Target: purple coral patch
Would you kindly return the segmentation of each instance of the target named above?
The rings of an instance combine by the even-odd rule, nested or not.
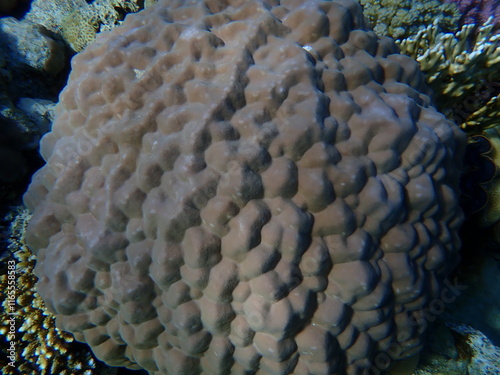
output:
[[[493,22],[497,31],[500,27],[500,1],[496,0],[445,0],[444,3],[455,3],[458,7],[462,15],[460,21],[460,25],[469,24],[475,24],[482,25],[487,21],[489,17],[493,17]]]

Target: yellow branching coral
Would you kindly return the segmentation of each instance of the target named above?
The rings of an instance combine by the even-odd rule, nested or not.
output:
[[[79,374],[88,375],[96,374],[97,362],[87,349],[75,342],[71,334],[61,331],[55,327],[55,319],[46,309],[44,304],[35,289],[36,277],[33,273],[36,258],[24,243],[24,233],[26,225],[31,216],[25,208],[19,208],[11,214],[13,220],[6,240],[12,256],[3,263],[15,266],[15,272],[8,273],[8,267],[1,268],[0,278],[0,298],[2,305],[0,312],[0,335],[3,339],[0,345],[10,347],[12,342],[14,360],[0,361],[0,367],[2,374],[28,374],[39,375],[52,374],[75,375]],[[15,277],[15,302],[7,296],[8,275]],[[15,338],[7,334],[14,332],[11,328],[11,320],[15,321]],[[7,352],[6,348],[1,347],[1,352]]]
[[[500,125],[500,95],[496,95],[490,99],[486,104],[467,116],[466,120],[463,122],[462,127],[469,131],[473,132],[478,131]]]
[[[439,27],[435,24],[429,26],[412,37],[398,41],[402,52],[416,59],[427,77],[428,82],[437,94],[436,101],[438,108],[468,131],[479,126],[478,130],[492,127],[498,124],[500,113],[500,101],[498,97],[500,90],[500,34],[494,32],[491,18],[487,23],[478,28],[474,25],[465,25],[456,34],[448,33],[440,33]]]

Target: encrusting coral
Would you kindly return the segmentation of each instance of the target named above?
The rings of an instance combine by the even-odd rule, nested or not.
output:
[[[69,13],[62,19],[61,26],[62,36],[64,39],[71,47],[74,51],[79,52],[83,50],[87,45],[94,41],[96,35],[99,29],[99,18],[86,3],[85,8],[78,8]]]
[[[31,10],[25,18],[39,24],[43,25],[48,29],[60,36],[69,44],[74,51],[78,52],[94,40],[97,32],[109,30],[120,24],[125,14],[138,11],[143,8],[145,4],[143,0],[97,0],[93,1],[77,0],[56,0],[52,1],[40,0],[34,0],[31,6]]]
[[[389,362],[417,354],[425,332],[414,321],[420,321],[430,302],[440,296],[444,280],[458,261],[458,231],[463,215],[457,202],[459,171],[466,137],[431,105],[424,79],[415,60],[400,54],[391,38],[379,38],[366,25],[359,4],[351,0],[319,1],[163,1],[127,18],[122,26],[103,34],[74,59],[68,85],[61,94],[52,131],[41,140],[41,154],[48,163],[36,173],[24,200],[34,213],[27,230],[27,242],[37,255],[38,290],[59,326],[90,346],[97,356],[109,364],[145,369],[153,374],[357,374],[389,365],[377,356],[392,354]]]
[[[35,290],[36,277],[33,272],[36,260],[34,255],[24,243],[24,235],[27,223],[31,216],[28,210],[24,208],[19,208],[10,214],[16,216],[12,223],[7,240],[8,248],[12,255],[2,260],[3,265],[0,277],[0,298],[2,305],[0,312],[0,333],[3,338],[2,343],[2,352],[6,354],[11,340],[15,343],[14,349],[15,357],[13,361],[5,358],[0,359],[0,369],[3,375],[27,374],[40,375],[62,374],[67,375],[90,375],[95,374],[96,362],[91,353],[83,348],[78,349],[72,335],[55,327],[55,318],[47,311],[41,298]],[[14,281],[15,289],[8,288],[8,265],[15,267]],[[9,290],[15,290],[15,300],[9,298]],[[15,321],[15,330],[11,330],[11,320]]]
[[[79,6],[75,6],[73,10],[65,15],[62,19],[61,25],[62,35],[65,39],[75,51],[79,52],[95,39],[97,32],[109,30],[121,23],[122,13],[136,12],[143,8],[139,0],[98,0],[89,3],[82,1]]]

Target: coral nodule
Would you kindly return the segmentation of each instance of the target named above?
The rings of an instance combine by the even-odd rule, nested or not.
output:
[[[37,254],[38,289],[47,306],[56,315],[58,328],[72,332],[77,340],[88,343],[97,356],[110,365],[144,368],[152,374],[361,374],[388,364],[377,360],[379,353],[391,353],[393,361],[418,354],[425,332],[418,324],[430,302],[439,297],[444,280],[458,261],[458,228],[462,221],[457,192],[465,136],[432,106],[417,62],[399,53],[391,38],[379,38],[366,25],[360,5],[353,0],[163,1],[127,18],[122,26],[101,35],[73,60],[72,73],[57,106],[54,127],[41,141],[41,154],[48,163],[37,172],[24,198],[33,215],[27,230],[27,243]]]

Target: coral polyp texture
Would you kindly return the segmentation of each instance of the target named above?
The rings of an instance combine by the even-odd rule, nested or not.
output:
[[[457,197],[458,178],[465,141],[463,134],[431,105],[418,64],[400,53],[391,38],[379,38],[367,28],[359,4],[350,0],[322,1],[205,1],[163,1],[127,18],[122,26],[98,36],[96,42],[74,58],[68,85],[61,94],[52,131],[42,138],[41,152],[47,163],[34,177],[24,201],[34,213],[27,230],[28,245],[37,252],[38,291],[56,317],[59,329],[72,332],[77,340],[87,342],[98,357],[108,364],[146,369],[152,374],[364,374],[377,367],[377,354],[390,350],[396,360],[416,354],[422,346],[424,310],[440,295],[443,282],[458,260],[459,239],[456,232],[463,219]]]

